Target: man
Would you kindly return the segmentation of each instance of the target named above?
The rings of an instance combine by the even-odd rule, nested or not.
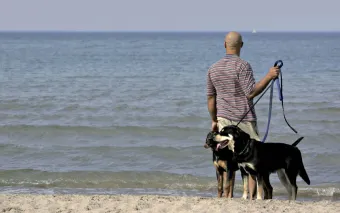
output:
[[[253,109],[253,98],[260,94],[267,86],[271,81],[279,76],[280,70],[278,67],[271,67],[265,77],[256,83],[253,74],[252,66],[246,61],[240,58],[240,53],[243,46],[242,36],[236,32],[230,32],[225,36],[224,44],[226,51],[226,55],[210,67],[207,74],[207,103],[212,122],[211,131],[220,131],[224,126],[236,124],[245,116],[239,126],[244,131],[249,134],[252,139],[260,140],[257,127],[257,119],[254,107]],[[256,187],[255,176],[249,175],[249,189],[250,199],[254,199],[254,196]],[[234,181],[232,181],[232,187],[234,187]]]

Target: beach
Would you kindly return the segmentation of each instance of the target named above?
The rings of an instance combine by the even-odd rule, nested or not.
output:
[[[24,195],[0,195],[0,212],[13,212],[42,213],[51,212],[55,213],[92,212],[97,213],[112,212],[155,212],[159,213],[166,212],[173,213],[171,212],[179,213],[183,212],[187,213],[224,212],[240,213],[249,212],[255,213],[270,212],[274,212],[297,213],[301,212],[326,213],[339,212],[340,206],[340,202],[324,201],[307,201],[303,202],[299,201],[277,200],[255,200],[251,201],[238,198],[229,199],[223,198],[190,197],[178,196],[142,195]]]

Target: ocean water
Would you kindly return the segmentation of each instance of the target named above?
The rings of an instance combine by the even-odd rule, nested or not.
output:
[[[123,194],[154,194],[216,197],[217,186],[211,151],[202,147],[211,124],[206,105],[205,87],[206,73],[209,66],[224,56],[223,33],[0,33],[0,193],[48,193]],[[291,143],[301,136],[306,137],[299,145],[305,166],[311,181],[310,187],[298,177],[298,200],[340,200],[340,94],[339,90],[340,70],[340,33],[244,33],[244,47],[240,56],[250,62],[254,70],[256,81],[263,77],[276,60],[281,59],[284,64],[282,69],[285,110],[288,121],[299,133],[295,134],[285,123],[280,102],[275,90],[271,124],[267,142],[278,142]],[[267,125],[269,92],[256,105],[260,135],[262,139]],[[274,187],[274,198],[286,199],[288,195],[275,174],[271,174],[271,181]],[[235,197],[241,197],[241,176],[237,171]]]

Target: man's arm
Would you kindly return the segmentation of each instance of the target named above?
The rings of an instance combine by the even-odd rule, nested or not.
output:
[[[251,93],[248,96],[247,94],[247,99],[249,100],[254,98],[258,95],[261,94],[264,89],[265,89],[272,79],[266,75],[265,77],[255,84],[255,86]]]
[[[217,122],[217,117],[216,113],[217,115],[216,102],[216,96],[214,95],[212,96],[207,96],[207,104],[209,113],[212,120],[212,121]]]
[[[247,62],[244,67],[240,70],[239,76],[240,84],[248,100],[250,100],[254,98],[258,95],[267,87],[271,80],[275,79],[279,74],[280,69],[277,67],[271,67],[269,71],[264,78],[262,78],[259,82],[255,83],[255,80],[253,76],[253,71],[251,65]]]
[[[258,95],[262,93],[263,90],[267,87],[271,80],[272,80],[278,77],[279,75],[280,69],[277,67],[271,67],[269,71],[264,78],[263,78],[258,82],[256,84],[254,88],[250,94],[248,95],[247,96],[248,99],[252,99]]]
[[[210,116],[212,120],[212,121],[217,122],[217,118],[216,99],[216,90],[212,82],[212,80],[210,74],[210,70],[209,68],[207,75],[206,87],[207,99],[207,105]]]

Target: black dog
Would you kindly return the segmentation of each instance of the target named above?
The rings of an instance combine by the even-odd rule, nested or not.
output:
[[[225,193],[225,197],[232,198],[233,196],[233,189],[235,178],[235,172],[240,169],[243,183],[243,194],[242,198],[247,200],[248,188],[248,175],[244,169],[239,167],[237,162],[233,160],[233,152],[225,147],[227,146],[227,141],[223,142],[223,138],[215,132],[209,132],[206,139],[205,148],[211,148],[213,153],[213,162],[216,170],[216,174],[218,185],[218,197],[222,197],[223,192]]]
[[[249,135],[238,127],[233,125],[222,128],[220,132],[221,135],[227,136],[228,140],[227,145],[230,150],[234,153],[233,159],[241,165],[249,173],[257,176],[258,183],[258,187],[257,199],[262,199],[262,194],[264,190],[264,199],[272,199],[272,187],[269,178],[270,174],[276,171],[282,184],[284,185],[288,192],[289,196],[289,200],[296,200],[297,190],[296,179],[298,174],[310,186],[310,181],[304,166],[300,150],[296,146],[304,137],[300,138],[291,145],[282,143],[264,143],[251,139]]]

